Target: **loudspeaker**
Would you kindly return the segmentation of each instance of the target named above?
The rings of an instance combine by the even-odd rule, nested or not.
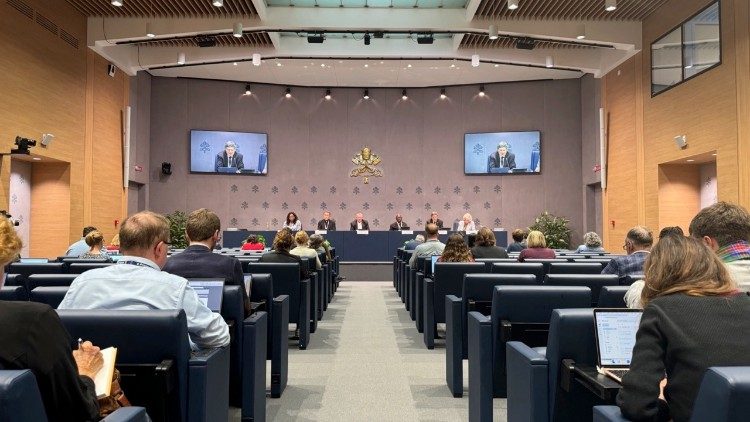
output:
[[[41,142],[40,142],[43,147],[48,147],[51,142],[53,141],[54,137],[54,135],[52,134],[43,134],[42,137]]]
[[[116,66],[110,63],[109,65],[108,63],[108,74],[110,77],[114,77],[116,72]]]
[[[161,170],[163,175],[171,175],[172,173],[171,167],[171,163],[167,162],[163,162],[161,166]]]
[[[686,136],[684,135],[679,135],[681,136],[676,136],[674,139],[676,146],[681,149],[685,149],[687,147],[687,143]]]

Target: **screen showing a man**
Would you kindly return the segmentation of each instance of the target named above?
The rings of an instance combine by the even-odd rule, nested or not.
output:
[[[505,168],[512,169],[516,168],[515,158],[514,154],[508,151],[508,142],[500,142],[497,147],[497,151],[489,156],[489,168]]]
[[[498,175],[521,174],[537,174],[541,172],[541,133],[537,131],[521,132],[466,133],[464,139],[464,174],[487,174]]]
[[[266,134],[260,133],[217,131],[191,130],[190,141],[190,173],[224,174],[233,175],[241,174],[246,175],[266,175],[268,171],[268,138]]]
[[[225,169],[230,171],[223,171],[226,172],[233,172],[240,173],[243,168],[244,170],[243,158],[242,154],[237,151],[237,145],[231,140],[224,143],[224,150],[216,155],[215,170],[217,172]]]

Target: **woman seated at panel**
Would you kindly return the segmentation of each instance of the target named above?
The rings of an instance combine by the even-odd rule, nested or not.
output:
[[[601,239],[597,233],[593,232],[587,232],[583,238],[584,243],[577,248],[576,253],[590,253],[605,252],[604,248],[602,247],[602,243]]]
[[[259,251],[265,250],[265,245],[258,241],[256,234],[251,234],[245,240],[242,245],[241,250]]]
[[[87,234],[85,238],[85,242],[90,247],[89,251],[79,256],[79,258],[84,259],[104,259],[108,261],[108,262],[112,262],[111,257],[105,252],[103,242],[104,239],[102,233],[97,230],[94,230]]]
[[[474,258],[471,253],[461,234],[455,233],[449,236],[442,254],[437,261],[440,262],[475,262]]]
[[[527,241],[527,248],[521,251],[518,257],[518,261],[522,262],[527,259],[552,259],[556,258],[555,251],[546,247],[546,240],[544,234],[539,231],[532,231],[528,234]]]
[[[750,295],[740,291],[720,259],[700,240],[682,236],[666,236],[653,247],[644,267],[645,284],[641,299],[645,306],[636,338],[630,369],[622,378],[623,387],[616,398],[624,416],[632,420],[671,420],[678,422],[689,421],[704,372],[712,366],[750,366]]]
[[[259,262],[276,263],[295,263],[299,264],[300,272],[300,279],[306,279],[310,277],[306,266],[303,266],[300,257],[291,254],[290,251],[295,242],[290,229],[284,228],[277,232],[273,242],[273,250],[265,253],[260,257]]]
[[[321,263],[318,257],[318,252],[310,247],[309,246],[309,238],[307,233],[303,231],[298,231],[295,236],[295,241],[297,246],[290,251],[290,254],[305,258],[310,258],[314,257],[316,262],[316,269],[321,269],[322,267]]]
[[[496,239],[492,230],[486,227],[482,227],[477,234],[474,243],[475,246],[471,249],[471,254],[475,259],[488,258],[508,258],[508,254],[505,249],[496,245]]]
[[[297,232],[297,231],[301,230],[301,223],[297,216],[295,212],[289,212],[287,215],[285,223],[283,227],[289,229],[293,232]]]

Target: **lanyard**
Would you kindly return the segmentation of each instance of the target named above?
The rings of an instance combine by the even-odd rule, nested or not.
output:
[[[144,263],[136,261],[132,261],[128,260],[129,261],[119,261],[118,264],[126,264],[149,268],[153,269],[153,267],[151,265]]]

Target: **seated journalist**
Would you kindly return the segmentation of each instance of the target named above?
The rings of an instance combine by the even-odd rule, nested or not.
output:
[[[471,248],[471,253],[475,259],[488,258],[508,258],[508,254],[505,249],[496,245],[496,238],[492,230],[486,227],[482,227],[478,232],[475,239],[473,248]]]
[[[278,231],[273,242],[273,249],[270,251],[265,253],[260,257],[259,262],[268,263],[295,263],[300,264],[300,280],[309,278],[309,273],[306,266],[303,266],[301,259],[299,256],[291,254],[290,251],[295,242],[292,233],[289,229],[284,228]]]
[[[213,348],[227,346],[230,340],[228,327],[220,315],[211,311],[200,300],[185,278],[160,271],[166,263],[169,244],[169,223],[164,216],[149,211],[145,211],[132,215],[122,224],[119,232],[121,248],[123,255],[116,265],[87,271],[75,278],[58,309],[100,309],[123,310],[183,309],[186,315],[189,338],[193,347],[202,348]]]

